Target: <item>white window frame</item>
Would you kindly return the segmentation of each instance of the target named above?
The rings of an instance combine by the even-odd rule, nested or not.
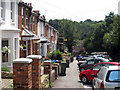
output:
[[[0,5],[1,9],[1,20],[4,21],[5,21],[5,1],[3,0],[1,0],[1,7]]]
[[[21,11],[22,17],[22,26],[24,26],[24,8],[23,6]]]
[[[26,49],[23,48],[23,50],[27,51],[26,52],[26,58],[28,54],[28,41],[24,41],[22,42],[26,42]]]
[[[11,7],[10,11],[11,15],[11,22],[15,22],[15,2],[11,1],[10,7]]]
[[[28,16],[29,12],[28,14],[28,8],[26,8],[26,27],[28,27],[28,22],[29,24],[28,20],[29,14]]]
[[[50,33],[51,29],[49,27],[49,39],[50,37]]]
[[[32,20],[33,20],[31,15],[30,20],[30,30],[32,33]]]
[[[8,47],[11,51],[10,44],[10,39],[6,38],[3,38],[2,41],[6,41],[7,39],[8,43]],[[9,60],[6,62],[1,62],[6,64],[9,63],[10,59],[10,58],[7,59]],[[8,53],[8,57],[9,57],[10,57],[10,53]],[[3,47],[3,46],[2,45],[2,47]]]
[[[35,33],[35,16],[33,16],[33,33]]]

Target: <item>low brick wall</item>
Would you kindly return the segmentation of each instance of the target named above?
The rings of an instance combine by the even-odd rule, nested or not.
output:
[[[8,72],[2,71],[1,74],[2,74],[2,78],[5,79],[13,79],[13,73],[12,72]]]
[[[55,70],[52,70],[52,81],[53,83],[56,79],[56,77]]]
[[[43,74],[41,77],[41,88],[42,90],[46,88],[49,88],[49,74]]]
[[[55,74],[55,70],[52,70],[51,74],[52,72],[52,81],[49,82],[49,74],[43,74],[41,77],[41,89],[43,90],[50,87],[49,86],[51,86],[51,82],[54,82],[56,79]],[[50,82],[50,85],[49,84]]]

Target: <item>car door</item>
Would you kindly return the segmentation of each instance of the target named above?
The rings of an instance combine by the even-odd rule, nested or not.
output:
[[[97,75],[98,70],[104,65],[102,64],[98,64],[92,68],[90,74],[90,78],[92,81],[93,77],[91,77],[92,74]]]
[[[101,83],[103,80],[102,81],[103,76],[102,73],[103,75],[102,69],[100,69],[97,74],[97,77],[94,78],[94,83],[93,81],[94,87],[95,88],[100,88]]]

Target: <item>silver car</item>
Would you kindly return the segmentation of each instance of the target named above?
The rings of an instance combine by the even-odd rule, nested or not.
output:
[[[100,69],[97,74],[98,75],[90,75],[95,78],[93,79],[92,83],[93,89],[98,88],[103,88],[108,90],[108,88],[110,88],[114,90],[120,90],[120,66],[104,66],[101,68]]]

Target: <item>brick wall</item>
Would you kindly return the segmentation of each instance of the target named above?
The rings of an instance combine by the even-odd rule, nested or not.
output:
[[[50,81],[52,81],[52,69],[51,62],[44,62],[44,74],[49,74]]]
[[[18,27],[21,31],[20,32],[20,36],[21,38],[22,30],[22,13],[21,15],[22,9],[22,5],[20,3],[18,6]]]
[[[30,63],[25,64],[27,63],[14,63],[13,66],[13,88],[17,90],[17,88],[32,88],[32,74],[31,76],[32,70],[32,64]]]
[[[33,59],[32,64],[32,88],[38,89],[36,88],[41,88],[41,61],[39,60]]]

